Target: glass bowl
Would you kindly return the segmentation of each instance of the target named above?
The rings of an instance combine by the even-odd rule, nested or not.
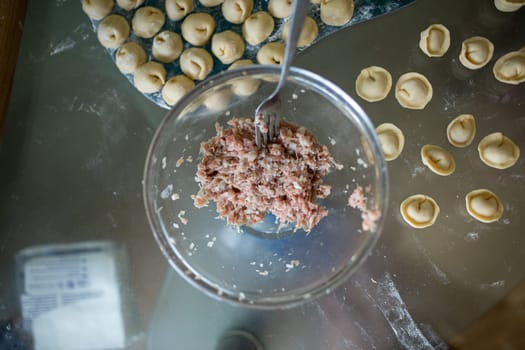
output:
[[[334,159],[344,165],[344,169],[333,171],[324,177],[324,182],[332,186],[331,195],[317,202],[328,209],[328,215],[308,233],[301,230],[294,231],[293,226],[280,226],[270,214],[266,216],[264,223],[248,226],[234,226],[219,218],[214,203],[204,208],[195,208],[191,195],[198,193],[199,188],[195,179],[199,157],[200,144],[216,135],[215,122],[226,128],[226,122],[233,117],[251,117],[259,103],[274,90],[281,67],[259,65],[223,72],[203,82],[179,101],[163,120],[153,138],[146,161],[144,179],[144,198],[147,215],[154,235],[162,251],[172,266],[193,285],[216,298],[238,304],[265,309],[290,307],[329,292],[349,277],[363,262],[377,241],[385,215],[388,199],[388,186],[386,166],[373,125],[359,105],[342,90],[327,80],[309,71],[293,67],[281,93],[282,117],[288,121],[304,126],[315,135],[318,141],[328,147]],[[363,229],[363,211],[349,206],[349,196],[360,185],[367,199],[365,211],[379,214],[375,227]]]

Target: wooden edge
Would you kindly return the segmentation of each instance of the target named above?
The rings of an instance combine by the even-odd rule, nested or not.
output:
[[[9,100],[13,78],[15,70],[23,27],[23,24],[26,11],[26,0],[0,0],[0,79],[0,139],[2,137],[6,111]]]
[[[511,349],[525,349],[525,281],[517,286],[502,300],[487,312],[483,315],[464,331],[454,337],[449,343],[451,349],[458,350],[478,350]]]

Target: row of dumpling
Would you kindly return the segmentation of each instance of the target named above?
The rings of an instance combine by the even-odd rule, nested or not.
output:
[[[511,139],[499,132],[495,132],[486,136],[479,142],[478,147],[479,156],[483,163],[493,168],[500,169],[506,169],[516,164],[520,156],[520,149]],[[409,225],[415,228],[424,228],[433,225],[439,215],[439,206],[433,198],[424,194],[417,194],[408,197],[400,205],[401,216]],[[494,192],[487,189],[476,189],[465,195],[465,203],[467,211],[473,218],[485,223],[490,223],[499,220],[503,213],[503,206],[500,199]],[[456,161],[450,152],[444,148],[436,145],[427,144],[422,147],[420,152],[422,163],[436,174],[443,176],[451,175],[456,170]],[[447,128],[447,138],[453,146],[461,148],[469,146],[475,137],[476,127],[474,116],[469,114],[462,114],[450,122]],[[375,128],[386,160],[390,161],[396,159],[403,150],[405,141],[403,132],[396,126],[390,123],[384,123]]]
[[[478,151],[481,161],[492,168],[506,169],[515,165],[520,156],[520,149],[511,139],[499,132],[493,132],[482,139],[478,145]],[[432,98],[433,89],[427,78],[419,73],[411,72],[402,75],[398,80],[395,89],[395,96],[402,107],[413,109],[423,109]],[[430,196],[423,194],[415,194],[405,199],[400,206],[400,213],[405,222],[415,228],[424,228],[432,225],[438,217],[440,209],[438,203]],[[363,99],[370,102],[381,101],[387,96],[392,86],[392,78],[390,73],[382,67],[371,66],[362,70],[356,80],[356,93]],[[498,196],[488,189],[477,189],[465,194],[466,210],[472,217],[482,222],[489,223],[499,220],[503,213],[503,206]],[[459,60],[466,68],[474,70],[484,67],[493,58],[494,46],[487,38],[477,36],[463,40]],[[494,77],[501,82],[514,85],[525,82],[525,53],[523,49],[502,55],[493,66]],[[456,162],[451,153],[442,146],[427,144],[420,149],[421,162],[433,172],[442,176],[450,175],[455,172]],[[448,51],[450,44],[450,34],[448,29],[440,24],[433,24],[421,32],[419,46],[423,53],[430,57],[441,57]],[[447,138],[451,145],[461,148],[469,146],[474,139],[476,132],[476,124],[474,116],[469,114],[462,114],[451,121],[446,130]],[[383,123],[375,129],[386,160],[391,162],[401,154],[405,144],[404,134],[395,124]]]
[[[402,107],[413,109],[423,109],[432,98],[433,92],[432,85],[424,75],[415,72],[411,72],[403,75],[399,78],[395,88],[395,96]],[[356,92],[360,97],[369,102],[376,102],[385,99],[392,87],[392,76],[384,67],[371,66],[362,70],[356,80]],[[479,35],[463,40],[459,60],[462,65],[469,69],[475,70],[484,67],[492,59],[494,51],[494,44],[488,39]],[[525,48],[518,51],[509,52],[498,59],[493,66],[494,77],[501,82],[515,85],[525,82]],[[433,24],[420,33],[419,47],[428,57],[441,57],[448,51],[450,44],[450,32],[443,24]]]
[[[180,29],[182,36],[172,31],[167,30],[159,32],[165,23],[165,13],[154,6],[141,6],[144,0],[117,0],[117,5],[126,11],[135,10],[130,24],[135,35],[144,39],[152,39],[151,49],[153,58],[159,62],[147,61],[147,55],[144,49],[139,43],[132,41],[126,42],[130,34],[130,25],[124,17],[117,14],[110,14],[114,5],[113,0],[82,0],[83,9],[90,18],[101,21],[97,29],[97,36],[101,44],[107,48],[117,49],[115,56],[116,65],[124,74],[133,74],[133,81],[138,90],[144,93],[155,93],[161,91],[164,101],[169,105],[173,105],[195,85],[194,81],[204,80],[213,70],[214,62],[212,55],[203,47],[211,41],[211,52],[222,64],[229,65],[243,58],[246,46],[245,41],[250,45],[259,45],[268,39],[275,29],[274,18],[288,18],[291,10],[291,0],[270,0],[268,4],[269,13],[264,11],[253,13],[253,0],[199,0],[203,6],[210,7],[221,5],[222,16],[229,22],[242,25],[242,36],[231,30],[215,32],[216,26],[215,19],[210,14],[202,12],[192,12],[194,8],[193,0],[165,0],[165,12],[171,21],[182,21]],[[321,18],[327,23],[334,25],[345,25],[353,15],[353,0],[329,0],[321,3]],[[284,57],[284,44],[280,42],[268,42],[258,49],[256,59],[259,64],[281,64]],[[317,37],[319,32],[316,20],[307,16],[297,46],[302,47],[310,45]],[[178,59],[181,73],[166,80],[167,74],[164,64],[170,64]],[[288,24],[284,23],[282,39],[287,40]],[[254,63],[242,59],[235,67]],[[194,46],[184,50],[184,41]]]
[[[500,132],[494,132],[484,137],[478,144],[478,150],[480,158],[486,165],[498,169],[505,169],[515,165],[520,155],[520,149],[511,139],[505,136]],[[400,205],[401,216],[406,223],[415,228],[419,229],[429,227],[435,223],[439,215],[440,209],[436,200],[427,194],[415,194],[404,199]],[[465,204],[468,214],[477,220],[484,223],[491,223],[499,220],[503,214],[503,205],[497,194],[487,189],[478,189],[468,192],[465,196]],[[421,162],[434,173],[443,176],[451,175],[456,170],[456,161],[450,152],[444,148],[437,145],[426,144],[420,149]],[[473,115],[463,113],[450,122],[447,128],[447,138],[452,145],[459,148],[468,147],[472,142],[476,133],[476,123]],[[400,155],[404,147],[405,139],[403,132],[395,125],[391,123],[383,123],[377,127],[376,132],[386,161],[392,161]]]
[[[313,4],[319,4],[320,16],[322,22],[328,25],[335,26],[342,26],[349,22],[352,17],[354,10],[354,0],[309,0]],[[224,18],[231,23],[236,24],[242,24],[252,13],[254,6],[253,0],[198,0],[201,5],[205,7],[215,7],[221,5],[221,11]],[[110,14],[114,6],[114,0],[82,0],[82,7],[85,13],[91,18],[95,20],[100,20]],[[194,10],[195,5],[193,0],[165,0],[165,11],[171,21],[180,21]],[[268,0],[268,11],[274,17],[280,19],[284,19],[290,16],[292,0]],[[124,10],[131,11],[140,7],[144,2],[144,0],[116,0],[118,6]]]

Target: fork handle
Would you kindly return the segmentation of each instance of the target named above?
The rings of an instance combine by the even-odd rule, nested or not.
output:
[[[292,61],[294,57],[298,40],[301,33],[306,15],[309,9],[309,0],[293,0],[291,16],[289,22],[289,30],[288,37],[285,48],[284,60],[280,77],[277,87],[275,91],[279,91],[285,83]]]

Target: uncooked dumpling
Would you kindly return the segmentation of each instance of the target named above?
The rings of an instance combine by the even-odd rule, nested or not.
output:
[[[421,157],[423,164],[427,166],[431,170],[435,173],[439,175],[446,176],[452,174],[455,170],[456,166],[455,161],[451,153],[441,147],[434,145],[427,144],[422,147],[421,152]]]
[[[432,98],[433,92],[432,86],[426,77],[421,74],[413,72],[409,72],[404,74],[399,78],[395,88],[395,94],[396,98],[402,107],[410,109],[420,110],[424,108]]]
[[[440,209],[438,205],[434,199],[428,196],[421,194],[416,194],[405,199],[400,206],[400,211],[403,218],[409,225],[415,228],[423,228],[428,227],[434,224],[438,216]]]
[[[107,16],[111,11],[114,5],[114,0],[82,0],[82,8],[88,17],[95,20],[100,20]]]
[[[130,11],[139,7],[145,1],[143,0],[116,0],[119,7],[127,11]]]
[[[514,51],[516,52],[511,52],[499,58],[496,62],[493,68],[493,74],[497,80],[504,83],[516,85],[525,82],[525,51]]]
[[[235,24],[240,24],[244,22],[246,18],[250,15],[253,9],[254,5],[253,0],[225,0],[222,5],[221,10],[224,18],[229,22]]]
[[[255,78],[247,77],[239,77],[231,82],[231,89],[233,93],[239,96],[248,96],[254,93],[258,88],[260,84],[260,80]],[[241,67],[253,65],[254,64],[251,60],[247,59],[243,59],[233,62],[228,69],[229,70],[236,69]]]
[[[152,53],[155,58],[156,59],[161,62],[168,63],[172,62],[178,58],[182,52],[183,46],[182,40],[179,34],[169,31],[163,31],[155,36],[153,40],[152,49]]]
[[[134,33],[138,36],[142,38],[150,38],[154,36],[161,29],[165,22],[165,17],[163,12],[157,8],[150,6],[146,6],[137,10],[134,15],[132,21],[132,25]]]
[[[165,83],[166,76],[166,72],[162,64],[155,62],[147,62],[136,69],[134,73],[134,83],[138,90],[144,93],[153,93],[159,91]]]
[[[168,105],[172,106],[176,104],[181,98],[194,88],[195,84],[193,81],[184,75],[178,75],[169,79],[166,83],[162,89],[162,96],[164,100]]]
[[[518,10],[523,6],[525,5],[525,0],[494,0],[494,3],[497,9],[503,12],[514,12]]]
[[[354,9],[354,0],[321,0],[320,7],[320,16],[322,21],[326,24],[334,26],[341,26],[349,22],[353,15]]]
[[[430,57],[440,57],[444,55],[448,50],[450,46],[450,33],[448,29],[441,24],[433,24],[421,32],[419,46],[426,55]]]
[[[514,165],[517,161],[520,155],[520,149],[511,139],[505,136],[500,132],[495,132],[484,137],[479,143],[478,148],[479,155],[482,161],[488,166],[499,169],[505,169]]]
[[[404,147],[405,140],[403,132],[395,125],[390,123],[383,123],[376,128],[376,133],[380,142],[381,146],[385,159],[385,160],[390,161],[396,159],[401,153]]]
[[[198,46],[204,45],[208,42],[212,35],[215,29],[215,21],[212,16],[206,13],[194,13],[187,16],[183,22],[181,28],[182,35],[186,41],[193,45]]]
[[[391,89],[392,85],[392,78],[390,73],[384,68],[376,66],[371,66],[361,70],[361,71],[356,80],[356,92],[360,97],[369,102],[374,102],[382,100],[387,96]]]
[[[228,30],[223,32],[213,35],[212,40],[212,44],[211,49],[214,55],[224,64],[229,64],[240,58],[243,54],[245,49],[245,45],[242,37],[238,34],[230,30]]]
[[[297,44],[298,47],[304,47],[310,45],[317,37],[319,33],[317,23],[310,16],[306,16],[304,20],[303,28],[302,28]],[[290,22],[286,22],[283,29],[282,37],[284,41],[288,41],[288,36],[289,26]]]
[[[284,59],[284,52],[285,48],[283,44],[278,42],[272,42],[266,44],[260,48],[257,54],[257,62],[261,64],[282,64]]]
[[[504,211],[502,203],[496,194],[489,190],[485,189],[480,189],[469,192],[465,197],[467,211],[471,216],[479,221],[486,223],[494,222],[500,219]]]
[[[173,21],[178,21],[183,19],[187,15],[193,11],[194,7],[194,0],[166,0],[165,5],[166,13],[169,19]]]
[[[146,62],[147,56],[145,51],[142,46],[135,42],[131,41],[121,46],[117,51],[115,55],[115,61],[117,66],[121,72],[130,74],[134,72],[138,67]]]
[[[199,0],[199,1],[203,6],[208,7],[214,7],[219,5],[223,3],[225,1],[223,0]]]
[[[248,43],[252,45],[256,45],[264,41],[270,36],[274,29],[274,20],[268,13],[264,11],[260,11],[253,14],[248,17],[244,22],[242,28],[242,32],[245,39]]]
[[[224,88],[222,89],[211,93],[203,100],[203,105],[207,108],[212,111],[220,111],[224,110],[228,107],[232,97],[232,91],[228,88]]]
[[[123,44],[129,36],[130,30],[129,25],[126,19],[119,15],[109,15],[100,23],[97,29],[97,35],[98,39],[102,46],[106,48],[116,48]]]
[[[207,50],[200,48],[190,48],[185,50],[182,54],[180,58],[180,66],[182,71],[189,77],[194,80],[202,80],[206,78],[211,71],[213,67],[213,61],[212,57]]]
[[[241,59],[234,62],[229,66],[228,70],[230,70],[238,68],[247,66],[254,65],[254,63],[249,59]]]
[[[476,133],[476,125],[474,116],[470,114],[462,114],[457,117],[451,121],[448,125],[447,130],[447,137],[450,143],[454,146],[462,148],[470,145],[474,138]]]
[[[272,16],[282,19],[289,17],[291,13],[291,10],[292,0],[269,0],[268,6],[268,10]]]
[[[487,38],[476,36],[467,39],[463,41],[461,51],[459,57],[460,62],[467,68],[474,70],[479,69],[486,65],[491,59],[493,55],[494,49],[494,45]]]

